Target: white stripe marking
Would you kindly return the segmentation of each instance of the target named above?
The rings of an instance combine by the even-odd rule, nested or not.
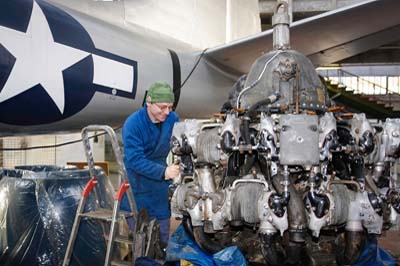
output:
[[[93,83],[95,84],[113,88],[123,91],[131,93],[133,88],[133,84],[134,72],[133,66],[132,66],[112,60],[99,56],[92,54],[94,64],[94,68]]]

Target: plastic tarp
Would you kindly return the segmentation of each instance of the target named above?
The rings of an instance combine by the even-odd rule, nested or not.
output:
[[[11,169],[0,169],[0,179],[2,179],[4,177],[10,177],[21,178],[23,176],[28,175],[32,173],[33,172],[25,170]]]
[[[180,225],[171,237],[168,243],[166,258],[167,262],[178,262],[182,259],[189,261],[195,265],[198,266],[246,266],[247,262],[237,246],[228,247],[212,255],[205,253],[187,233],[184,229],[182,225]]]
[[[392,256],[384,250],[378,246],[377,239],[375,235],[369,235],[366,245],[362,253],[356,263],[355,266],[396,266],[396,263]]]
[[[140,257],[136,259],[134,266],[162,266],[161,264],[152,259],[145,257]]]
[[[239,249],[235,246],[228,247],[212,255],[205,253],[194,241],[184,229],[182,225],[180,225],[171,237],[168,244],[166,261],[171,262],[177,262],[174,264],[179,265],[179,261],[182,259],[189,261],[197,266],[242,266],[247,265],[245,259]],[[396,266],[396,263],[392,256],[378,246],[376,236],[370,235],[363,251],[355,266]]]
[[[76,166],[68,165],[61,166],[51,165],[22,165],[20,166],[16,166],[15,169],[20,170],[26,170],[36,172],[41,172],[60,171],[66,171],[77,170],[77,168]]]
[[[71,170],[43,172],[33,172],[18,170],[4,170],[0,171],[3,177],[0,181],[0,265],[25,266],[50,266],[61,265],[64,257],[76,211],[83,189],[90,178],[89,171],[85,170]],[[82,266],[103,264],[106,246],[103,236],[103,229],[96,221],[82,220],[70,265]],[[112,202],[108,178],[101,172],[97,170],[96,175],[99,181],[95,188],[99,197],[99,203],[101,207],[109,207]],[[86,211],[95,209],[96,205],[93,192],[86,203]]]

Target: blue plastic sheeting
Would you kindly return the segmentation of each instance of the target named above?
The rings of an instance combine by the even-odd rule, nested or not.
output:
[[[6,169],[0,169],[0,180],[4,177],[11,177],[20,178],[25,175],[31,174],[31,172],[29,171],[24,170]]]
[[[4,175],[0,182],[0,265],[21,266],[50,266],[61,265],[64,257],[76,211],[83,189],[90,178],[88,170],[74,170],[76,171],[46,172],[25,174],[20,177],[12,177]],[[103,265],[106,246],[103,237],[103,231],[98,223],[90,221],[82,221],[72,257],[71,266]],[[109,207],[112,202],[108,192],[111,188],[106,185],[108,181],[106,176],[101,172],[97,172],[99,183],[96,187],[101,207]],[[86,205],[86,211],[93,210],[96,205],[92,195]],[[11,176],[16,173],[11,171]]]
[[[64,171],[77,170],[77,168],[76,166],[64,165],[66,166],[48,165],[22,165],[20,166],[16,166],[15,169],[22,170],[27,170],[35,172],[41,172],[60,171]]]
[[[191,237],[187,234],[182,225],[180,225],[171,237],[168,243],[166,258],[167,262],[178,262],[182,259],[189,261],[193,264],[197,266],[246,266],[247,263],[243,255],[238,248],[239,247],[234,246],[228,247],[212,255],[206,253],[193,241]]]
[[[366,245],[360,257],[357,261],[355,265],[356,266],[396,266],[396,263],[392,256],[388,253],[378,246],[377,239],[375,235],[369,235]]]
[[[236,246],[228,247],[213,255],[205,253],[193,240],[184,229],[182,225],[180,225],[171,237],[168,243],[167,254],[166,260],[169,262],[178,262],[182,259],[192,262],[194,265],[203,266],[243,266],[247,265],[245,259],[240,251]],[[355,266],[396,266],[395,260],[386,252],[378,246],[376,236],[370,234],[365,248]]]
[[[152,259],[145,257],[140,257],[136,259],[134,266],[162,266],[161,264],[157,262]]]
[[[238,266],[243,266],[247,265],[247,263],[243,255],[237,246],[232,246],[224,249],[213,255],[214,261],[217,266],[233,266],[231,265]]]

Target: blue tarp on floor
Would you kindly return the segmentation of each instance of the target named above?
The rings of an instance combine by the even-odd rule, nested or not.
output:
[[[243,255],[238,248],[239,247],[234,246],[228,247],[212,255],[205,253],[191,238],[184,229],[182,225],[180,225],[173,234],[170,239],[168,243],[166,260],[169,262],[178,262],[182,259],[192,262],[195,266],[246,266],[247,263]]]
[[[195,266],[243,266],[247,265],[244,256],[236,246],[228,247],[213,255],[205,253],[191,238],[184,229],[182,225],[180,225],[171,237],[171,238],[168,244],[167,253],[167,261],[172,262],[178,262],[182,259],[192,262]],[[396,263],[390,255],[377,245],[377,241],[375,236],[370,236],[362,253],[355,266],[396,266]]]
[[[379,247],[376,236],[374,235],[370,235],[367,240],[367,244],[362,253],[360,257],[356,263],[355,266],[396,266],[396,263],[393,257],[388,253],[386,251]]]

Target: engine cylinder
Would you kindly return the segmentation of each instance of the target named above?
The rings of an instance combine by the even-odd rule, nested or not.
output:
[[[330,186],[331,193],[330,194],[333,198],[334,208],[331,208],[332,213],[331,214],[331,219],[330,224],[338,225],[346,222],[349,210],[349,206],[350,200],[349,195],[349,191],[345,185],[339,184],[335,184]]]
[[[263,193],[264,187],[262,184],[254,183],[239,183],[235,188],[232,194],[231,201],[232,202],[231,209],[232,216],[234,221],[244,221],[248,223],[255,223],[259,222],[257,207],[257,203]]]
[[[213,128],[211,129],[207,129],[202,131],[199,135],[197,139],[197,145],[196,143],[197,151],[197,161],[200,163],[211,163],[218,162],[221,154],[219,149],[217,147],[220,143],[220,138],[218,132],[218,128]]]

